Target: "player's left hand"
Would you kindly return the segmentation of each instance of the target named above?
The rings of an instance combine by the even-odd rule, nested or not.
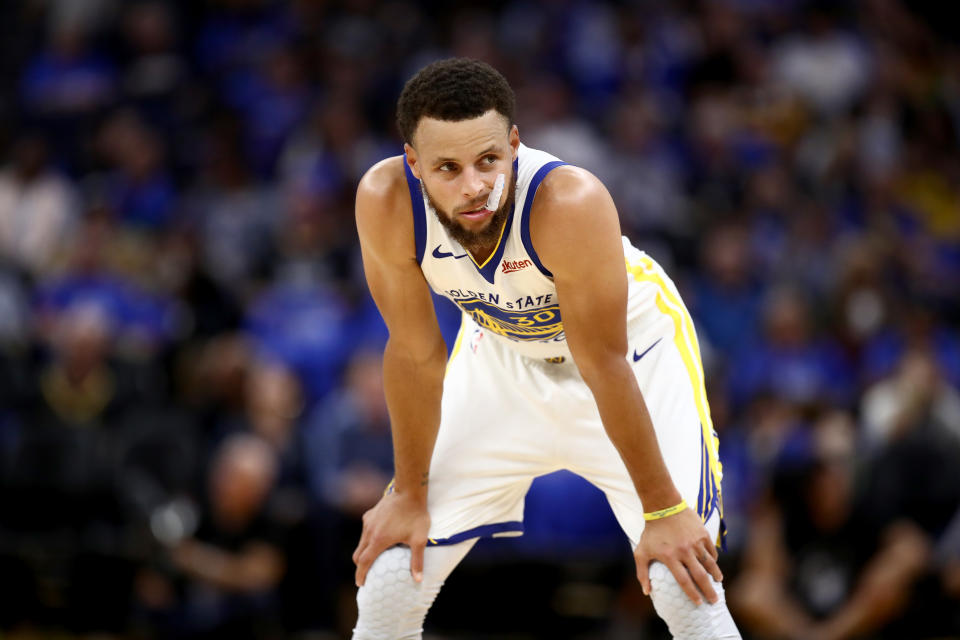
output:
[[[714,544],[699,517],[688,507],[679,513],[660,519],[646,522],[640,541],[634,552],[637,568],[637,576],[645,595],[650,595],[649,564],[656,560],[666,565],[691,601],[699,606],[704,596],[710,604],[717,602],[718,597],[710,581],[710,575],[719,582],[723,578],[717,563],[718,554]]]

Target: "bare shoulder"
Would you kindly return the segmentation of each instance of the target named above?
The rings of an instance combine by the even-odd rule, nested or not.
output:
[[[567,217],[596,213],[591,209],[602,201],[612,205],[608,191],[601,181],[592,173],[582,168],[566,165],[551,170],[544,178],[536,194],[533,206],[541,216],[554,217]]]
[[[360,180],[357,191],[357,215],[393,215],[398,217],[402,214],[394,210],[405,206],[410,210],[407,186],[403,165],[405,158],[401,155],[384,159],[372,166]],[[373,209],[372,214],[368,210]]]
[[[533,245],[547,268],[553,270],[549,263],[565,260],[573,253],[582,254],[591,250],[596,243],[600,249],[619,242],[620,232],[619,221],[615,205],[607,189],[597,177],[585,169],[569,166],[560,166],[548,173],[537,192],[530,212],[530,228]]]
[[[372,166],[361,179],[357,188],[355,216],[359,235],[363,246],[386,254],[391,257],[414,257],[414,249],[412,207],[404,169],[404,157],[400,155],[385,159]]]

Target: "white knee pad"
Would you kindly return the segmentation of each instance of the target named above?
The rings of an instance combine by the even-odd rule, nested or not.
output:
[[[357,591],[358,619],[353,632],[353,640],[416,640],[421,638],[424,619],[445,580],[474,544],[475,539],[455,545],[426,548],[424,556],[423,582],[415,582],[410,573],[411,550],[406,546],[397,546],[385,551],[375,560],[367,574],[364,586]]]
[[[353,636],[354,640],[382,640],[404,638],[419,638],[422,632],[422,615],[419,621],[412,620],[416,611],[421,608],[424,597],[424,583],[416,583],[410,574],[410,563],[411,553],[408,547],[395,547],[385,551],[375,560],[367,574],[364,586],[359,589],[357,597],[358,611],[358,620]],[[429,608],[429,601],[423,609]]]
[[[718,602],[712,605],[705,601],[699,606],[693,604],[665,564],[655,561],[649,568],[649,575],[651,586],[651,596],[656,612],[666,623],[672,636],[677,640],[739,640],[741,636],[727,608],[722,584],[711,579],[713,587],[719,598]]]

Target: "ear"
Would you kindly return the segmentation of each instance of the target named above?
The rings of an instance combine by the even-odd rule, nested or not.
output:
[[[518,154],[518,150],[520,142],[518,129],[516,125],[512,125],[508,135],[509,143],[512,149],[512,160],[516,160]]]
[[[408,143],[404,143],[405,160],[414,176],[418,179],[422,179],[419,168],[418,158],[415,149]]]

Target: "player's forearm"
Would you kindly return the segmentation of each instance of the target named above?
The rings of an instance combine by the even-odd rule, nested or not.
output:
[[[619,356],[613,356],[591,366],[581,367],[581,372],[593,394],[605,429],[624,462],[646,511],[652,511],[673,506],[680,502],[681,496],[675,486],[664,462],[649,413],[633,373],[625,359]]]
[[[384,387],[390,417],[394,450],[395,491],[426,501],[430,461],[440,422],[440,404],[446,359],[446,349],[442,339],[419,357],[393,340],[388,341],[384,354]]]

